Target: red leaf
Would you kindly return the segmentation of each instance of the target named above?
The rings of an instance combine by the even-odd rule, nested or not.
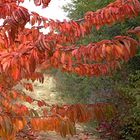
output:
[[[29,95],[27,98],[26,96],[26,101],[31,104],[33,101],[33,100]]]
[[[41,101],[38,101],[37,103],[39,107],[41,107],[45,104]]]
[[[18,95],[16,91],[13,91],[12,94],[13,98],[16,99]]]
[[[63,52],[61,56],[61,63],[64,64],[65,62],[65,53]]]

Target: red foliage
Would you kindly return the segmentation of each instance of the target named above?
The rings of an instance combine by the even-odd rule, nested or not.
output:
[[[39,117],[31,119],[31,126],[32,126],[34,130],[38,130],[39,131],[41,130],[46,131],[46,130],[50,131],[54,131],[58,132],[63,136],[65,137],[68,134],[74,135],[75,133],[75,123],[78,122],[87,122],[91,120],[98,120],[99,122],[103,121],[107,121],[109,120],[115,115],[116,111],[115,106],[114,108],[111,104],[103,103],[100,103],[92,105],[94,104],[83,105],[79,104],[71,105],[64,105],[60,107],[56,105],[53,105],[50,110],[50,112],[46,114],[46,110],[45,113],[45,118],[44,116],[41,120]],[[43,111],[44,113],[44,110]]]
[[[17,133],[22,131],[29,122],[34,130],[54,130],[61,133],[62,137],[68,134],[75,135],[75,129],[74,124],[77,122],[85,122],[91,120],[105,121],[111,118],[115,114],[116,110],[112,105],[106,103],[90,105],[84,105],[76,104],[78,105],[51,106],[45,103],[44,101],[36,100],[26,95],[23,91],[15,90],[14,87],[18,84],[22,84],[25,88],[27,90],[33,91],[33,86],[29,83],[24,83],[20,81],[24,79],[35,81],[37,80],[43,83],[44,79],[43,74],[39,72],[41,68],[46,69],[52,67],[60,69],[67,72],[73,72],[83,76],[93,76],[108,75],[113,71],[119,67],[120,68],[120,62],[126,62],[135,55],[137,46],[140,45],[138,41],[128,36],[117,36],[110,40],[105,40],[94,43],[90,43],[86,46],[81,44],[80,47],[74,45],[78,39],[90,33],[93,26],[97,29],[106,24],[110,25],[118,21],[120,22],[128,18],[136,17],[140,11],[140,2],[137,0],[117,0],[105,7],[94,12],[91,11],[86,13],[83,19],[59,22],[61,21],[44,18],[35,12],[31,12],[18,4],[25,1],[23,0],[0,0],[0,18],[5,20],[0,27],[0,96],[1,100],[0,104],[1,108],[0,121],[0,137],[7,139],[7,140],[14,139]],[[36,101],[39,107],[42,109],[44,116],[40,116],[36,111],[18,103],[17,100],[32,103]],[[43,8],[47,7],[50,1],[51,0],[34,0],[35,5],[38,6],[42,5]],[[140,40],[140,31],[138,26],[134,29],[127,32],[131,33],[135,33]],[[48,34],[44,34],[39,30],[42,28],[49,28],[50,32]],[[31,23],[31,29],[25,28],[26,23]],[[46,111],[46,107],[51,109]],[[37,22],[39,24],[35,26]]]

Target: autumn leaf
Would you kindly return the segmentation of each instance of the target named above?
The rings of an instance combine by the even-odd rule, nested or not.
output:
[[[33,99],[29,96],[27,96],[26,99],[27,102],[31,104],[33,101]]]

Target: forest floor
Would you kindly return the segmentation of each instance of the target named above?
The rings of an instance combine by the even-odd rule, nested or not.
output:
[[[34,98],[39,100],[43,100],[47,102],[45,103],[52,104],[63,104],[64,102],[59,95],[60,94],[56,91],[55,87],[55,83],[56,81],[51,77],[46,77],[44,83],[42,84],[38,82],[35,82],[34,85],[34,93],[29,93],[30,96]],[[42,140],[99,140],[93,133],[85,131],[85,127],[87,127],[80,124],[79,123],[76,127],[76,133],[78,133],[74,136],[73,137],[69,136],[65,137],[67,138],[63,138],[58,134],[57,134],[54,132],[40,132],[39,139]],[[34,104],[34,105],[29,106],[35,109],[39,108],[38,107],[38,106]]]

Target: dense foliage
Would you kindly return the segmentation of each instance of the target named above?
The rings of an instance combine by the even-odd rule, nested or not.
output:
[[[41,16],[35,12],[29,11],[24,7],[18,5],[20,3],[25,1],[23,0],[0,0],[0,18],[4,20],[0,28],[0,79],[1,83],[0,86],[1,100],[0,104],[1,109],[0,120],[0,136],[5,139],[12,140],[16,137],[22,137],[25,132],[30,139],[37,139],[33,132],[42,130],[47,131],[49,130],[59,132],[62,136],[66,136],[68,134],[75,135],[75,123],[80,122],[86,122],[92,120],[96,120],[99,122],[111,120],[117,113],[116,107],[110,103],[80,104],[57,106],[59,105],[49,105],[44,101],[37,100],[27,95],[25,92],[15,88],[17,85],[21,85],[27,90],[33,91],[32,84],[23,80],[24,79],[33,81],[37,80],[43,83],[44,79],[41,69],[48,69],[51,67],[58,69],[64,72],[72,73],[76,73],[77,75],[90,77],[95,76],[102,76],[111,75],[116,69],[120,68],[123,62],[128,62],[131,58],[135,56],[139,42],[138,40],[140,36],[140,27],[136,27],[135,29],[129,30],[129,33],[135,34],[138,38],[136,39],[128,35],[115,35],[114,39],[109,38],[98,42],[81,43],[76,44],[80,39],[85,37],[91,33],[93,26],[97,31],[105,25],[113,25],[116,21],[121,22],[126,19],[130,19],[134,17],[137,17],[140,11],[140,4],[138,0],[117,0],[109,4],[105,7],[94,12],[90,11],[85,13],[81,19],[66,21],[61,22],[57,20],[55,21]],[[36,102],[43,112],[39,115],[37,111],[30,109],[26,106],[19,103],[19,101],[24,101],[30,103]],[[43,9],[47,7],[50,1],[51,0],[34,0],[35,5],[38,6],[42,5]],[[39,30],[43,28],[45,29],[49,28],[49,34],[44,34]],[[25,28],[26,23],[30,23],[31,28]]]

